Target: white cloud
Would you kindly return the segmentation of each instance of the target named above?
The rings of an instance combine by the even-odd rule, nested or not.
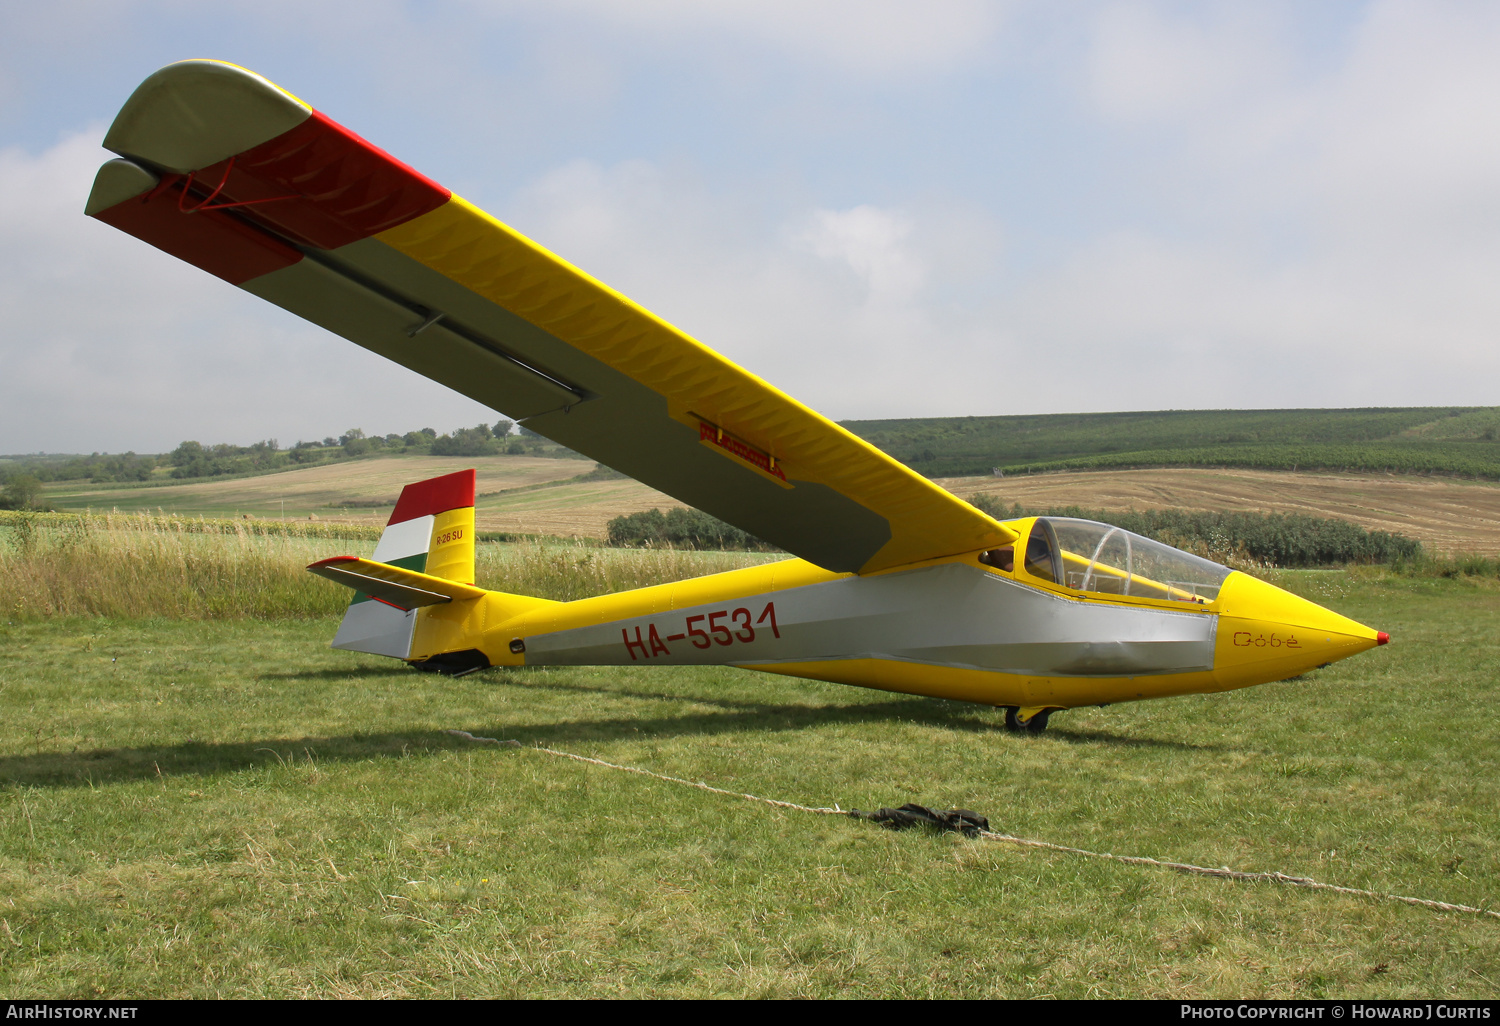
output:
[[[926,402],[942,404],[929,377],[912,372],[919,353],[936,357],[927,367],[943,375],[942,361],[957,348],[966,354],[973,349],[975,329],[968,306],[954,309],[926,287],[931,269],[965,264],[967,274],[987,261],[989,239],[973,237],[972,226],[984,218],[934,207],[904,212],[863,205],[843,211],[804,207],[769,215],[753,195],[716,196],[694,172],[634,160],[609,168],[576,161],[538,180],[508,204],[509,220],[552,250],[795,396],[835,416],[879,416]],[[955,390],[965,403],[986,401],[967,379]]]
[[[1500,45],[1500,9],[1484,5],[1381,5],[1376,7],[1362,29],[1343,73],[1312,97],[1322,114],[1312,182],[1338,230],[1377,240],[1428,236],[1444,245],[1491,241],[1500,225],[1500,63],[1493,58]]]
[[[911,220],[902,213],[861,205],[845,211],[820,209],[813,212],[810,225],[793,237],[795,242],[821,258],[845,263],[861,280],[866,288],[868,305],[877,308],[903,307],[911,303],[924,283],[926,269],[910,250]]]
[[[1093,110],[1137,138],[1121,174],[1155,184],[1137,196],[1143,210],[1076,246],[1054,273],[1029,282],[1025,299],[1005,312],[1025,338],[1085,355],[1127,393],[1084,384],[1076,408],[1227,405],[1246,406],[1480,403],[1500,402],[1500,291],[1488,286],[1500,272],[1500,80],[1500,11],[1475,5],[1374,3],[1346,36],[1309,62],[1295,22],[1246,7],[1173,9],[1159,4],[1102,8],[1086,58],[1085,97]],[[1176,399],[1162,372],[1174,368],[1186,388]]]
[[[943,71],[958,63],[982,57],[1014,5],[997,0],[932,0],[919,4],[893,0],[730,0],[633,0],[629,4],[605,0],[575,0],[565,6],[594,20],[612,23],[670,44],[701,43],[705,37],[738,42],[754,41],[798,58],[832,66],[839,71],[861,75]],[[553,1],[545,5],[553,11],[562,5]]]
[[[917,203],[898,210],[865,204],[843,209],[781,207],[774,216],[744,193],[716,197],[693,173],[636,160],[609,168],[578,161],[544,177],[514,199],[512,217],[544,243],[804,400],[840,418],[1076,410],[1494,402],[1499,359],[1500,291],[1486,286],[1500,271],[1500,242],[1460,246],[1421,215],[1412,215],[1433,235],[1418,250],[1369,245],[1369,225],[1329,215],[1340,198],[1307,174],[1327,152],[1299,138],[1277,150],[1293,164],[1256,192],[1248,174],[1226,172],[1212,147],[1194,153],[1202,193],[1185,202],[1191,214],[1207,195],[1228,203],[1247,193],[1258,207],[1207,218],[1200,230],[1178,235],[1149,226],[1096,232],[1073,243],[1054,263],[1007,269],[997,258],[999,229],[975,210]],[[1299,214],[1305,236],[1287,247],[1265,244],[1258,219],[1288,215]],[[1402,191],[1392,188],[1367,204],[1369,218],[1401,217]]]
[[[1276,38],[1277,20],[1272,7],[1240,4],[1196,7],[1172,12],[1157,3],[1121,3],[1102,6],[1090,27],[1085,79],[1090,100],[1109,116],[1127,121],[1168,122],[1181,116],[1238,105],[1246,93],[1276,85],[1287,73],[1287,40]]]

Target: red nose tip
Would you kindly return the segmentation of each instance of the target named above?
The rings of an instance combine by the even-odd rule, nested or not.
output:
[[[1384,645],[1390,642],[1390,637],[1388,633],[1384,632],[1377,632],[1377,645]]]

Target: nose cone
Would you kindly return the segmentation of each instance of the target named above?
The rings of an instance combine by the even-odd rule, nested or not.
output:
[[[1285,679],[1388,642],[1389,636],[1253,577],[1237,572],[1227,578],[1217,600],[1220,612],[1215,649],[1215,675],[1226,689]]]

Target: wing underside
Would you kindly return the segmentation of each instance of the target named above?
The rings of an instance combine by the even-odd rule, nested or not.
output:
[[[313,573],[404,610],[482,597],[486,593],[483,589],[392,565],[358,557],[341,556],[324,559],[309,565],[307,569]]]
[[[106,135],[105,145],[122,156],[101,168],[86,212],[232,283],[526,424],[529,428],[830,570],[866,573],[1013,541],[1012,531],[379,150],[260,77],[229,64],[191,60],[163,68],[136,90]]]

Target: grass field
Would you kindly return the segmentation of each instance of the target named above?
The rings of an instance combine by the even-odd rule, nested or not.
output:
[[[1499,591],[1492,582],[1396,577],[1368,570],[1283,575],[1287,585],[1395,636],[1392,645],[1292,681],[1233,693],[1061,713],[1041,738],[1009,736],[991,709],[715,668],[496,670],[451,681],[325,647],[336,619],[130,619],[64,616],[0,620],[0,989],[7,997],[279,996],[1496,996],[1500,981],[1500,921],[1262,884],[1242,884],[786,811],[520,749],[473,745],[447,729],[547,746],[813,806],[960,805],[988,814],[995,829],[1089,849],[1303,875],[1335,883],[1490,907],[1500,889],[1500,728],[1492,712],[1500,696]],[[528,564],[538,580],[587,575],[583,552],[538,549]],[[720,568],[727,557],[678,552],[671,567],[638,566],[635,576]]]

